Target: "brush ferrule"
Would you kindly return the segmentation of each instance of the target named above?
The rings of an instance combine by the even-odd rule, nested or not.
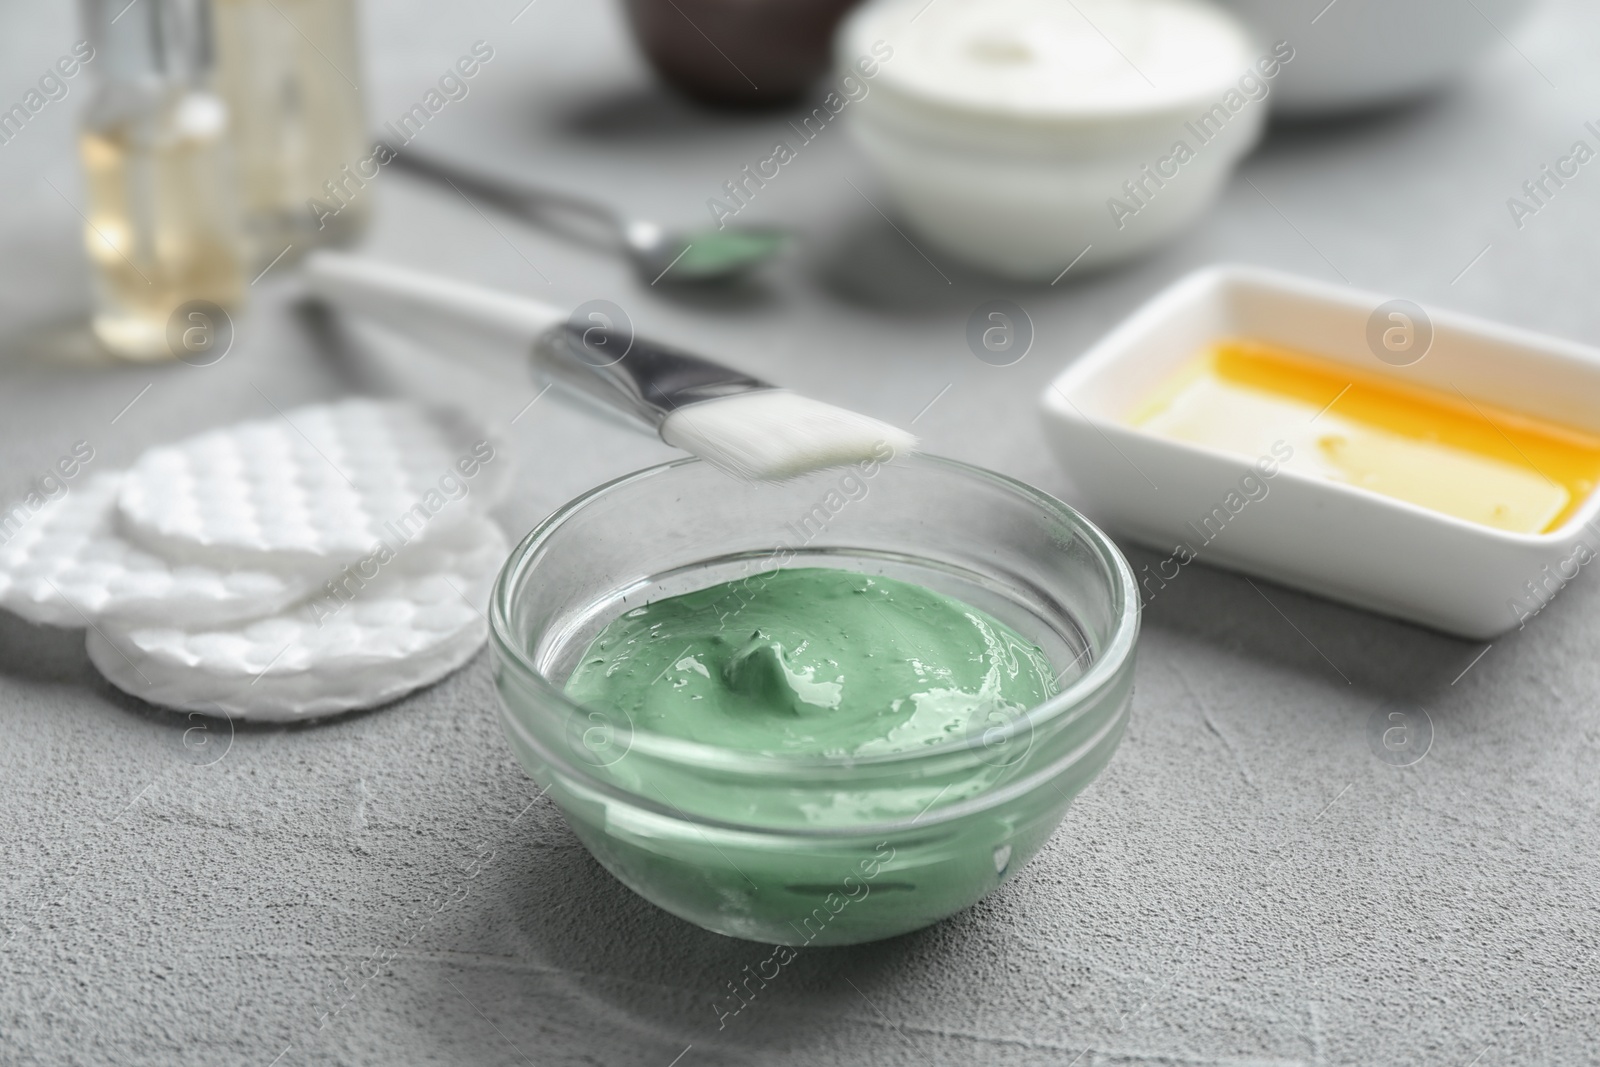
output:
[[[680,408],[708,400],[775,388],[771,384],[687,353],[619,331],[597,326],[582,328],[569,322],[550,328],[535,341],[532,355],[536,374],[573,395],[658,431],[666,417]]]

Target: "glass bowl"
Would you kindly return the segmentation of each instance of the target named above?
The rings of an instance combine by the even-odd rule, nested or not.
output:
[[[492,645],[505,734],[530,776],[550,795],[594,857],[629,888],[675,915],[725,935],[781,945],[846,944],[879,939],[926,926],[975,903],[1027,862],[1059,824],[1072,798],[1104,767],[1123,735],[1131,697],[1139,598],[1129,565],[1107,536],[1063,503],[1018,481],[950,460],[917,456],[814,473],[780,484],[741,484],[696,459],[673,462],[619,478],[559,508],[516,546],[500,575],[491,603]],[[728,749],[635,729],[624,713],[572,702],[562,687],[584,652],[607,622],[649,601],[795,566],[839,568],[921,584],[988,612],[1037,643],[1060,673],[1060,692],[1032,709],[992,719],[970,733],[913,750],[854,757],[788,755]]]

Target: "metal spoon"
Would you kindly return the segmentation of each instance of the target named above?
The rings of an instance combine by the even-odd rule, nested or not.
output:
[[[735,226],[693,231],[670,231],[650,221],[625,219],[606,205],[575,195],[484,175],[407,147],[392,160],[413,173],[448,183],[465,197],[469,192],[528,220],[590,246],[623,251],[649,285],[664,280],[677,283],[713,283],[734,278],[773,257],[787,242],[790,235],[777,229]]]

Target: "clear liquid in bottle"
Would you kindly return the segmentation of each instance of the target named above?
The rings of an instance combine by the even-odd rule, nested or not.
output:
[[[248,256],[232,172],[228,105],[212,90],[213,50],[210,0],[81,0],[86,32],[95,52],[93,92],[81,121],[80,154],[87,185],[85,241],[92,274],[94,334],[110,351],[125,358],[148,360],[178,357],[192,362],[210,353],[195,351],[192,313],[199,313],[213,335],[222,326],[232,338],[231,317],[243,304]]]
[[[207,302],[230,314],[243,303],[246,258],[232,194],[228,160],[226,108],[218,98],[202,91],[174,90],[146,107],[90,125],[80,136],[80,150],[89,192],[85,241],[93,271],[95,304],[92,325],[98,339],[116,354],[135,359],[163,359],[177,355],[168,333],[174,314],[187,303]]]
[[[370,212],[370,195],[365,189],[333,196],[327,186],[347,181],[342,171],[371,154],[359,88],[362,78],[354,0],[213,0],[217,52],[217,89],[229,105],[245,223],[262,266],[283,254],[288,262],[316,245],[346,243],[363,232]],[[313,211],[312,200],[334,204],[336,211]]]

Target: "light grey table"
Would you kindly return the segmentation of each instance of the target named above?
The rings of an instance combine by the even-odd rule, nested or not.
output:
[[[1146,617],[1133,722],[1122,748],[1041,855],[988,901],[929,930],[875,946],[806,952],[723,1030],[712,1005],[765,949],[701,932],[635,898],[594,863],[512,760],[495,724],[487,659],[394,706],[307,728],[211,728],[211,747],[183,744],[191,722],[124,697],[94,675],[79,635],[0,620],[0,1064],[710,1064],[1473,1064],[1594,1062],[1596,997],[1600,590],[1583,576],[1530,624],[1486,649],[1197,565],[1153,602]],[[1183,272],[1220,259],[1263,263],[1599,343],[1600,164],[1593,164],[1519,231],[1504,202],[1600,118],[1600,11],[1580,0],[1549,6],[1458,91],[1426,105],[1360,122],[1273,131],[1205,224],[1173,248],[1128,270],[1050,287],[1008,286],[920,256],[866,201],[887,202],[838,130],[809,145],[745,214],[802,229],[806,245],[757,289],[698,300],[641,285],[620,265],[393,173],[377,179],[372,253],[572,304],[600,296],[625,305],[642,328],[875,415],[916,426],[932,450],[995,468],[1072,499],[1072,486],[1045,451],[1034,408],[1046,379],[1152,292]],[[0,496],[8,502],[80,437],[106,470],[177,434],[322,397],[426,389],[506,420],[532,397],[430,367],[389,338],[297,317],[288,271],[264,277],[237,350],[214,368],[109,366],[88,346],[71,121],[86,92],[81,81],[0,151]],[[375,121],[399,115],[477,38],[496,49],[468,98],[441,111],[423,135],[432,146],[591,190],[671,222],[707,219],[704,200],[785,132],[782,116],[717,121],[656,95],[609,4],[575,0],[485,0],[445,6],[411,1],[368,6],[369,106]],[[670,453],[541,402],[512,427],[522,475],[499,518],[517,534],[575,493]],[[68,4],[0,8],[0,102],[10,104],[76,36]],[[963,342],[967,315],[996,295],[1022,303],[1039,329],[1034,352],[1008,369],[978,363]],[[1372,715],[1398,699],[1426,708],[1434,734],[1425,759],[1402,769],[1374,757]]]

